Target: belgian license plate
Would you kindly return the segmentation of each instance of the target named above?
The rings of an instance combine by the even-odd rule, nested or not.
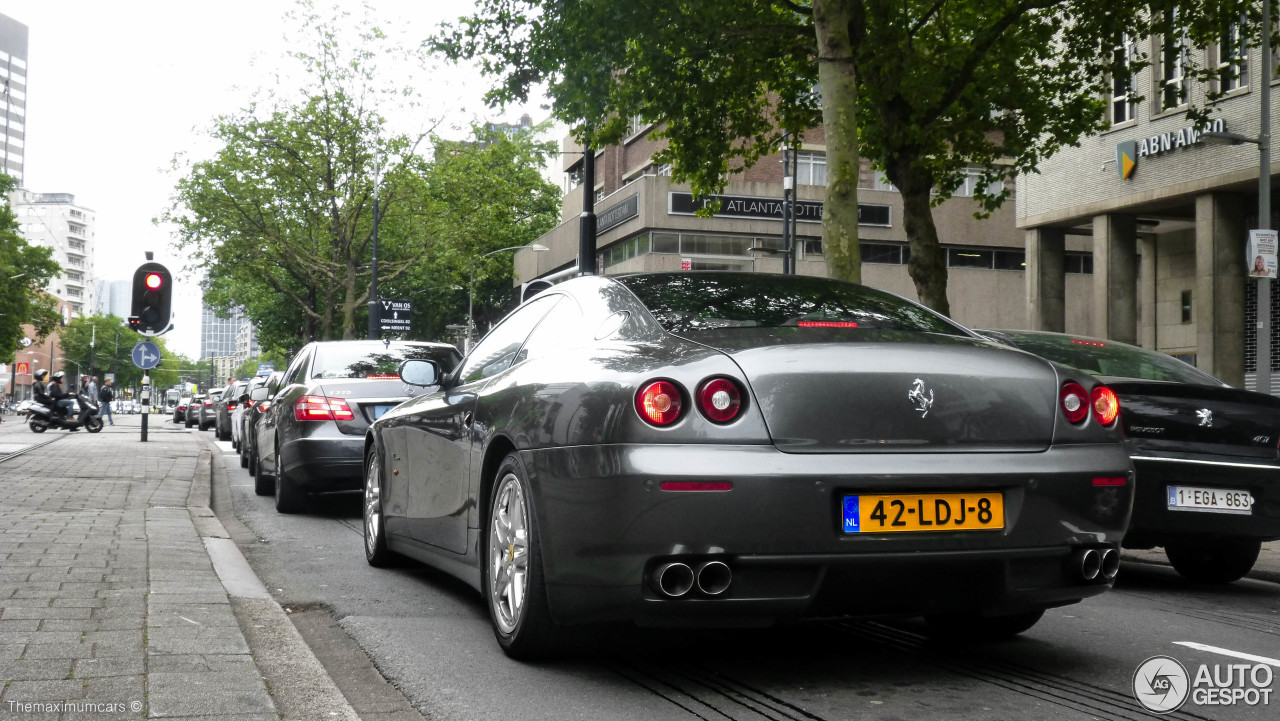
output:
[[[969,530],[998,530],[1004,528],[1003,497],[1001,493],[939,493],[935,494],[881,494],[844,496],[842,507],[842,530],[846,533],[919,532]]]
[[[1168,505],[1169,510],[1226,513],[1251,515],[1253,499],[1248,491],[1242,490],[1171,485],[1167,487]]]

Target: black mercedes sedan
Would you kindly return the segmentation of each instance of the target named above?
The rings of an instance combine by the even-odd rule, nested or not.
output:
[[[1043,357],[1100,377],[1117,393],[1124,408],[1122,422],[1136,475],[1136,492],[1132,522],[1122,545],[1129,548],[1163,547],[1171,565],[1188,580],[1205,583],[1230,583],[1243,577],[1254,566],[1262,541],[1280,539],[1280,397],[1233,388],[1212,376],[1165,354],[1110,340],[1046,332],[1001,330],[981,332]]]
[[[400,368],[404,382],[439,388],[410,399],[372,424],[365,438],[365,552],[375,567],[402,553],[456,575],[483,594],[500,647],[511,657],[536,657],[557,644],[559,626],[619,621],[648,625],[758,626],[782,621],[847,616],[924,616],[938,633],[989,638],[1018,634],[1034,625],[1046,609],[1102,593],[1112,585],[1131,508],[1130,462],[1121,442],[1116,395],[1092,377],[985,339],[915,303],[868,287],[821,278],[744,273],[698,272],[581,277],[553,287],[523,303],[475,345],[456,370],[428,361],[409,361]]]
[[[364,436],[369,424],[423,388],[402,382],[397,368],[408,359],[430,360],[443,370],[452,370],[461,356],[453,345],[442,343],[373,340],[316,342],[306,345],[291,362],[260,420],[248,431],[256,455],[255,486],[258,494],[274,490],[276,510],[285,514],[302,510],[310,493],[360,490],[362,483],[364,456]]]

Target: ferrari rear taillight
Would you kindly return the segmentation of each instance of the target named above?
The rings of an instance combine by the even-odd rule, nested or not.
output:
[[[1072,423],[1079,423],[1085,420],[1088,415],[1088,394],[1080,384],[1073,382],[1067,382],[1062,387],[1060,393],[1060,401],[1062,410],[1067,420]]]
[[[303,396],[294,403],[295,417],[297,421],[322,421],[326,420],[349,421],[354,419],[354,414],[345,400],[336,398],[328,398],[324,396]]]
[[[702,383],[696,395],[698,405],[703,414],[710,420],[716,423],[727,423],[733,420],[738,416],[742,406],[742,393],[734,382],[725,378],[714,378]]]
[[[669,381],[658,380],[649,382],[643,386],[637,395],[635,403],[637,411],[644,420],[656,426],[665,426],[674,423],[680,416],[682,408],[682,398],[679,388]]]
[[[1093,389],[1090,398],[1095,419],[1104,426],[1108,426],[1115,422],[1120,410],[1120,406],[1117,395],[1108,387],[1100,385]]]

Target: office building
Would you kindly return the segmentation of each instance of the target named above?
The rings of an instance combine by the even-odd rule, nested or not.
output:
[[[0,170],[18,180],[18,187],[22,186],[24,178],[24,155],[27,95],[28,27],[4,15],[0,15],[0,107],[4,108],[0,119]]]
[[[110,314],[126,320],[131,315],[132,293],[132,285],[130,281],[124,280],[110,281],[98,278],[94,283],[95,300],[94,309],[97,314]]]
[[[220,317],[211,307],[204,305],[202,311],[200,361],[216,357],[235,355],[237,335],[242,327],[251,323],[239,307],[233,308],[225,317]]]
[[[64,272],[50,281],[46,288],[49,293],[67,301],[67,305],[73,315],[89,315],[95,307],[94,287],[95,275],[95,214],[93,210],[77,205],[73,193],[37,193],[22,189],[9,193],[9,200],[19,226],[19,232],[29,243],[51,248],[53,252],[53,259],[61,265]]]

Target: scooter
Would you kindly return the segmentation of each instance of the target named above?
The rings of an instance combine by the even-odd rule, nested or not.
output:
[[[29,418],[28,425],[33,432],[42,433],[51,428],[55,429],[74,430],[83,427],[92,434],[102,430],[104,424],[98,415],[99,409],[97,402],[84,393],[76,395],[76,403],[67,417],[55,416],[51,408],[34,402],[27,411]],[[83,424],[79,419],[83,414],[84,418]]]

